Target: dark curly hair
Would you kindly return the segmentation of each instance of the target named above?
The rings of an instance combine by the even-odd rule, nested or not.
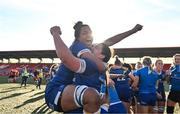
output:
[[[84,25],[82,21],[78,21],[73,27],[74,31],[75,30],[74,34],[75,40],[78,40],[81,30],[82,27],[86,26],[90,28],[89,25],[85,24]]]

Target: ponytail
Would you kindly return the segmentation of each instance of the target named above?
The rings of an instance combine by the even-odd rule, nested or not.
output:
[[[117,65],[122,65],[122,64],[117,55],[116,55],[114,64]]]

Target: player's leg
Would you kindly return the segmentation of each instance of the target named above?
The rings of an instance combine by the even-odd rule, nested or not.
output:
[[[176,95],[176,92],[174,91],[170,91],[169,96],[168,94],[167,107],[166,112],[169,114],[175,113],[174,112],[174,108],[176,104],[176,100],[178,99]]]
[[[131,91],[129,87],[127,86],[121,85],[118,87],[116,87],[116,89],[118,92],[119,99],[121,100],[126,109],[129,114],[130,112],[130,105],[131,95]]]
[[[150,108],[148,110],[149,114],[152,114],[154,111],[154,106],[147,106]]]
[[[55,111],[62,112],[63,112],[62,107],[61,109],[61,105],[59,105],[61,101],[61,99],[62,93],[64,89],[66,86],[64,85],[55,85],[52,83],[48,83],[45,90],[45,99],[47,106],[51,109]]]
[[[139,99],[138,97],[140,105],[139,108],[140,108],[138,112],[141,113],[147,113],[145,114],[149,113],[149,108],[148,99],[150,99],[148,95],[148,94],[139,93]]]
[[[103,82],[101,85],[100,96],[101,94],[101,114],[104,114],[108,113],[109,105],[109,98],[107,93],[107,89],[106,82]]]
[[[162,101],[158,101],[158,112],[159,114],[163,114],[165,109],[165,100],[160,100]]]
[[[169,99],[167,101],[167,111],[166,109],[167,114],[173,114],[174,112],[174,108],[176,104],[177,103]]]
[[[129,114],[130,112],[130,103],[128,102],[123,102],[125,101],[122,102],[126,109]]]
[[[26,88],[27,81],[27,77],[24,77],[24,82]]]
[[[155,107],[156,110],[154,111],[160,114],[163,114],[165,109],[166,97],[165,93],[164,86],[160,87],[159,86],[157,91],[161,96],[163,98],[157,98],[156,109]]]
[[[123,103],[128,113],[130,113],[130,97],[131,96],[128,95],[124,96],[124,99],[122,99],[122,103]]]
[[[115,88],[116,87],[110,86],[108,88],[108,92],[109,96],[108,94],[109,100],[109,104],[110,102],[109,107],[109,108],[108,112],[111,113],[127,113],[127,110],[123,104],[122,101],[120,101],[119,97]]]
[[[63,111],[67,112],[67,111],[76,109],[82,107],[85,111],[86,112],[93,113],[98,111],[100,107],[100,96],[99,94],[95,89],[87,87],[88,86],[80,86],[68,85],[64,90],[62,94],[61,101],[61,106],[63,110]]]
[[[140,105],[140,109],[139,112],[142,113],[146,113],[147,114],[149,111],[149,107],[148,106]]]
[[[42,78],[39,78],[39,89],[41,89]]]
[[[135,96],[132,96],[131,104],[133,113],[136,114],[137,112],[137,102],[138,104],[137,99]]]
[[[36,82],[35,85],[36,83],[36,88],[38,88],[39,80],[39,78],[36,78]]]
[[[21,81],[21,88],[24,83],[24,76],[22,76]]]
[[[154,113],[154,107],[156,106],[157,100],[157,94],[155,93],[151,93],[148,95],[149,97],[148,101],[147,99],[149,108],[149,113]]]

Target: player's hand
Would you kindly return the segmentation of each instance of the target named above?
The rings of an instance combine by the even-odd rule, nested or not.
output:
[[[171,70],[166,70],[165,74],[169,76],[171,75]]]
[[[115,84],[115,82],[111,79],[109,78],[107,81],[107,86],[114,86]]]
[[[161,94],[157,92],[156,95],[158,99],[162,99],[162,95]]]
[[[59,26],[53,26],[51,29],[50,27],[50,31],[52,35],[61,35],[62,34],[61,30]]]
[[[137,24],[132,30],[135,32],[142,30],[143,26],[139,24]]]

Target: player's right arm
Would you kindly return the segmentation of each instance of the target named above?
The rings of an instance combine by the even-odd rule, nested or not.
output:
[[[53,37],[56,50],[56,52],[57,56],[61,59],[62,63],[66,66],[71,70],[75,72],[79,72],[78,71],[82,69],[80,69],[85,63],[85,61],[74,56],[69,49],[62,40],[60,36],[61,34],[61,32],[60,27],[56,26],[52,27],[50,30],[51,34]]]

